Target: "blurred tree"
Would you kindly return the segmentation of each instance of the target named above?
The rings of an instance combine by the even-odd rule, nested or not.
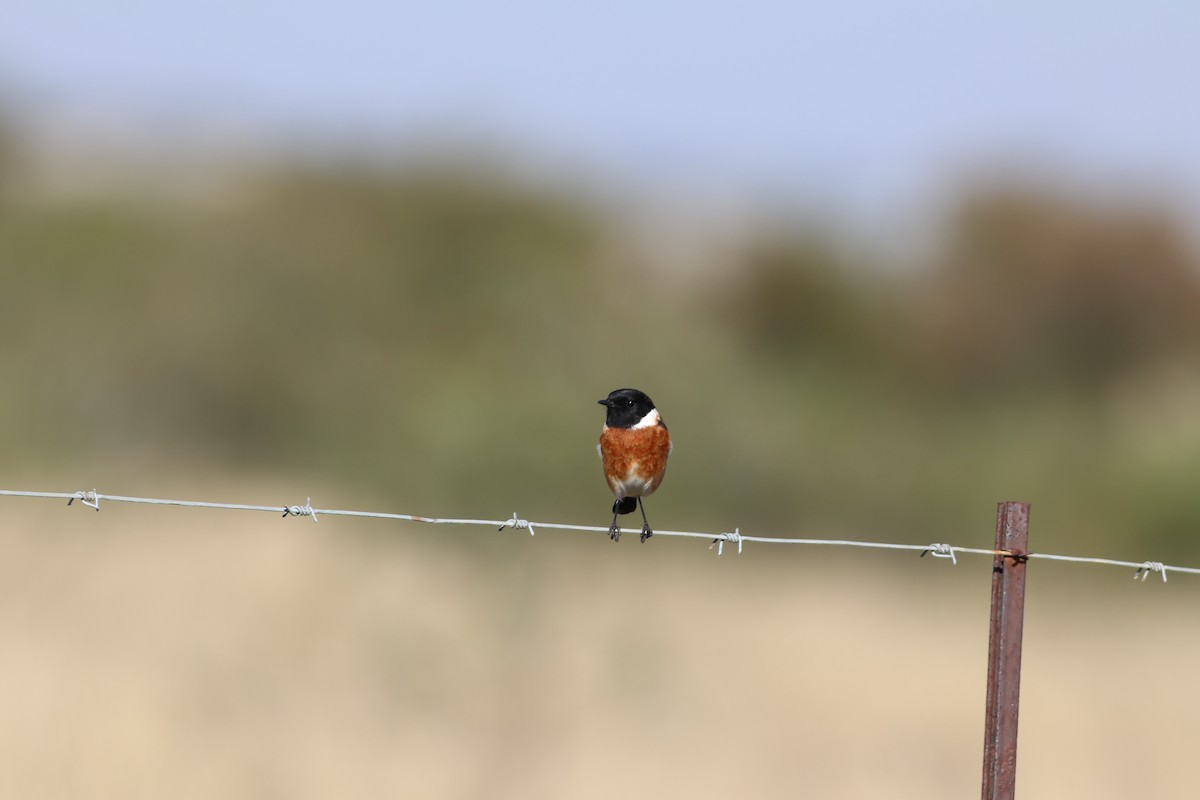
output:
[[[831,242],[817,235],[788,236],[772,232],[755,234],[730,271],[730,283],[722,287],[725,316],[747,341],[753,351],[777,358],[813,358],[851,367],[850,362],[878,362],[887,357],[887,344],[883,331],[900,305],[879,285],[885,281],[880,273],[871,274],[848,262]]]
[[[6,203],[11,197],[13,191],[17,158],[17,149],[18,145],[11,129],[11,124],[4,112],[0,109],[0,203]]]
[[[937,372],[959,385],[991,386],[1023,377],[1084,389],[1108,384],[1145,362],[1193,352],[1200,328],[1200,288],[1195,257],[1189,252],[1183,234],[1166,215],[1150,210],[1123,207],[1103,209],[1041,191],[1002,188],[979,191],[967,198],[950,220],[945,251],[931,273],[925,305],[920,311],[925,323],[924,355]]]

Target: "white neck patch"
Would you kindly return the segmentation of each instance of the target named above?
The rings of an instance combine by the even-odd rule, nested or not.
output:
[[[631,427],[634,429],[640,429],[655,426],[659,424],[661,419],[657,409],[651,409],[645,416],[634,425]]]

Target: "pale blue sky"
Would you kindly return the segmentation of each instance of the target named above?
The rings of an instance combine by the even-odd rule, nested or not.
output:
[[[662,175],[831,193],[848,198],[902,198],[941,179],[947,171],[999,159],[1027,158],[1104,181],[1169,181],[1185,193],[1200,194],[1200,113],[1195,92],[1200,70],[1200,5],[1184,2],[856,2],[812,4],[796,2],[469,2],[391,3],[356,0],[338,3],[196,0],[90,3],[43,0],[6,7],[0,27],[0,80],[38,108],[104,107],[159,116],[179,110],[337,138],[384,137],[445,125],[482,140],[490,136],[628,174]]]

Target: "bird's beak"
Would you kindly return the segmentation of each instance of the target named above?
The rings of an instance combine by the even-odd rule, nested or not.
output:
[[[599,404],[607,406],[611,406],[611,402],[606,398],[607,399],[602,399],[597,401],[598,403]]]

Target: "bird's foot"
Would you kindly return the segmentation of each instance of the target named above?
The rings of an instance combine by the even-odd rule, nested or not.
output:
[[[643,543],[649,538],[654,535],[648,524],[644,523],[640,536],[640,542]]]
[[[621,530],[616,521],[614,521],[610,527],[609,531],[610,539],[615,542],[619,542],[621,534]]]

